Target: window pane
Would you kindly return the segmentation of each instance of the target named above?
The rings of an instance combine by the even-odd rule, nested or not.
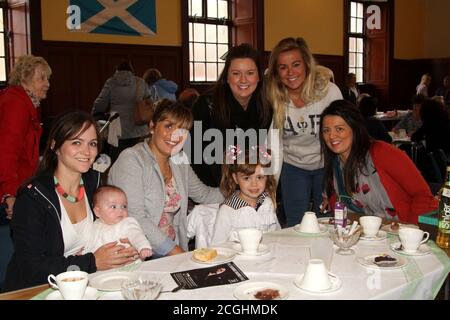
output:
[[[218,74],[219,76],[222,72],[224,68],[225,64],[223,63],[218,63]]]
[[[363,69],[359,68],[357,69],[356,70],[356,81],[359,82],[363,82]]]
[[[208,63],[207,66],[207,81],[216,81],[217,79],[217,68],[215,63]]]
[[[0,58],[0,81],[6,81],[6,67],[5,69],[6,64],[6,60],[4,58]]]
[[[349,53],[349,67],[355,67],[355,54],[353,53]]]
[[[361,38],[357,38],[357,45],[356,49],[358,49],[355,51],[360,52],[364,52],[363,43],[363,39]]]
[[[194,43],[194,54],[193,56],[195,61],[205,61],[205,44],[201,43]]]
[[[190,23],[188,24],[189,40],[189,41],[193,41],[193,25],[194,24]]]
[[[219,27],[218,25],[218,43],[224,43],[228,44],[228,26],[224,25],[220,25]]]
[[[205,75],[205,65],[202,63],[195,63],[194,66],[194,81],[204,81],[206,80]]]
[[[364,14],[363,13],[363,4],[359,3],[357,5],[357,17],[362,18],[363,18]]]
[[[350,37],[349,40],[349,51],[351,52],[355,52],[356,50],[356,38],[352,37]]]
[[[190,11],[189,12],[191,16],[198,16],[196,17],[202,16],[202,0],[191,0],[190,3],[192,3],[192,7],[190,7]]]
[[[217,62],[217,46],[214,44],[207,44],[206,47],[206,61],[215,62]]]
[[[228,1],[224,1],[220,0],[218,3],[219,6],[218,11],[218,16],[222,18],[224,17],[224,18],[228,19]]]
[[[357,54],[357,58],[356,65],[358,67],[363,67],[363,54],[361,53],[359,54]]]
[[[208,0],[207,3],[207,17],[210,18],[216,18],[218,17],[217,10],[217,0]]]
[[[357,11],[356,7],[356,3],[355,2],[351,2],[351,10],[350,15],[354,17],[356,16]]]
[[[193,61],[194,57],[193,59],[193,43],[189,43],[189,61]]]
[[[359,33],[363,33],[363,20],[361,19],[357,19],[357,23],[356,32]]]
[[[351,33],[355,33],[356,31],[356,19],[354,18],[350,18],[350,31]]]
[[[204,42],[205,40],[205,26],[204,24],[194,23],[193,40],[194,41],[200,42]]]
[[[193,74],[194,76],[193,67],[193,63],[189,63],[190,75],[190,81],[194,81],[194,79]]]
[[[4,27],[3,14],[3,10],[4,9],[0,8],[0,31],[2,32],[4,31]]]
[[[349,68],[349,73],[353,73],[356,74],[356,68]]]
[[[218,58],[221,58],[228,50],[228,45],[218,45]]]
[[[206,36],[207,42],[211,42],[216,43],[217,41],[217,31],[216,33],[217,28],[216,25],[212,25],[208,24],[206,26]]]

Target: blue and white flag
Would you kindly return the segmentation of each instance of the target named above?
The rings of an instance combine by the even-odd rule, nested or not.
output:
[[[77,26],[76,24],[70,29],[82,32],[121,35],[146,36],[151,36],[156,34],[156,19],[155,0],[69,0],[71,10],[75,15],[79,14]]]

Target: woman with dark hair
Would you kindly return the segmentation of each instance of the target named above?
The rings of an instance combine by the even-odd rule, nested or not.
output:
[[[391,143],[393,138],[389,135],[388,131],[382,122],[374,117],[376,113],[377,106],[377,102],[375,98],[371,97],[363,97],[359,103],[359,109],[362,114],[364,118],[367,130],[371,137],[377,140],[386,141],[384,142]]]
[[[104,245],[92,253],[80,255],[94,220],[91,205],[92,195],[100,181],[99,173],[89,170],[98,152],[98,130],[95,122],[89,114],[82,112],[71,112],[62,115],[56,119],[49,134],[49,138],[37,174],[25,185],[19,191],[14,208],[15,213],[11,223],[15,251],[8,267],[4,290],[14,290],[46,283],[49,274],[58,274],[74,268],[91,273],[100,270],[104,270],[124,265],[132,261],[137,253],[132,247],[126,249],[115,242]],[[129,242],[125,239],[121,241]]]
[[[218,129],[222,135],[223,141],[219,142],[222,149],[217,154],[203,155],[200,164],[194,162],[194,151],[191,155],[194,170],[202,181],[207,185],[215,187],[219,186],[221,178],[221,161],[216,162],[213,160],[222,159],[226,143],[225,134],[227,129],[235,130],[238,141],[245,136],[243,131],[254,128],[256,137],[259,129],[268,129],[272,119],[272,111],[263,95],[262,85],[263,81],[263,72],[258,52],[248,44],[241,44],[230,49],[227,55],[224,67],[214,87],[212,94],[202,95],[196,100],[192,110],[195,122],[201,122],[202,130],[195,130],[195,124],[191,132],[192,142],[192,151],[201,143],[202,155],[209,142],[203,142],[203,133],[209,129]],[[254,145],[259,144],[256,138]],[[235,145],[235,141],[229,143]],[[242,150],[245,147],[241,145]]]
[[[320,139],[325,168],[325,188],[327,198],[323,200],[326,207],[329,203],[332,210],[337,197],[346,204],[350,211],[367,215],[375,215],[384,218],[413,223],[418,223],[418,215],[437,209],[437,201],[432,195],[429,187],[414,164],[404,152],[385,142],[373,140],[368,133],[362,116],[356,106],[344,100],[333,101],[323,112],[320,119],[321,134]]]

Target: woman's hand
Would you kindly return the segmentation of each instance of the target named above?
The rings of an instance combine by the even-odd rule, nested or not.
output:
[[[6,213],[6,218],[10,220],[11,218],[12,220],[13,211],[13,207],[16,199],[17,198],[13,196],[9,196],[5,201],[7,205],[7,208],[5,209]]]
[[[118,245],[117,242],[112,242],[104,245],[95,251],[94,256],[95,256],[96,264],[98,270],[105,270],[113,268],[120,267],[134,261],[138,257],[138,253],[135,248],[131,246],[127,248],[123,245]],[[123,243],[129,243],[129,239],[121,239],[120,241]]]
[[[176,245],[168,254],[170,257],[170,255],[174,255],[186,252],[182,249],[182,248]]]
[[[320,205],[321,213],[327,213],[325,212],[329,211],[329,209],[330,207],[328,198],[323,198],[322,204]]]

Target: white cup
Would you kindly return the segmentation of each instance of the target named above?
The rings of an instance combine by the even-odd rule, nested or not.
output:
[[[306,270],[300,284],[302,288],[306,290],[313,291],[321,291],[329,289],[332,285],[329,277],[328,270],[325,265],[324,261],[320,259],[310,259],[306,268]]]
[[[319,223],[318,221],[315,213],[307,211],[308,212],[305,212],[301,222],[299,230],[300,232],[309,233],[319,233],[320,231]]]
[[[406,130],[404,129],[400,129],[399,128],[398,133],[399,138],[405,138],[406,136]]]
[[[323,260],[327,269],[330,270],[333,254],[334,249],[333,248],[333,241],[328,237],[316,237],[318,238],[314,238],[311,240],[310,253],[310,258],[313,259],[319,259]]]
[[[405,252],[416,252],[421,244],[422,244],[428,241],[429,237],[429,233],[415,228],[409,228],[405,227],[404,229],[402,226],[399,230],[399,237],[402,245]],[[425,234],[425,239],[424,237]]]
[[[50,285],[54,288],[59,290],[64,300],[78,300],[82,299],[85,293],[88,283],[88,273],[81,271],[69,271],[58,274],[56,277],[52,274],[48,276],[48,281]]]
[[[380,217],[372,216],[363,216],[359,218],[359,221],[363,229],[363,232],[366,237],[376,237],[382,223],[382,219]]]
[[[237,231],[239,239],[243,252],[249,254],[256,254],[262,237],[262,231],[254,228],[244,228],[246,229],[241,229]]]

